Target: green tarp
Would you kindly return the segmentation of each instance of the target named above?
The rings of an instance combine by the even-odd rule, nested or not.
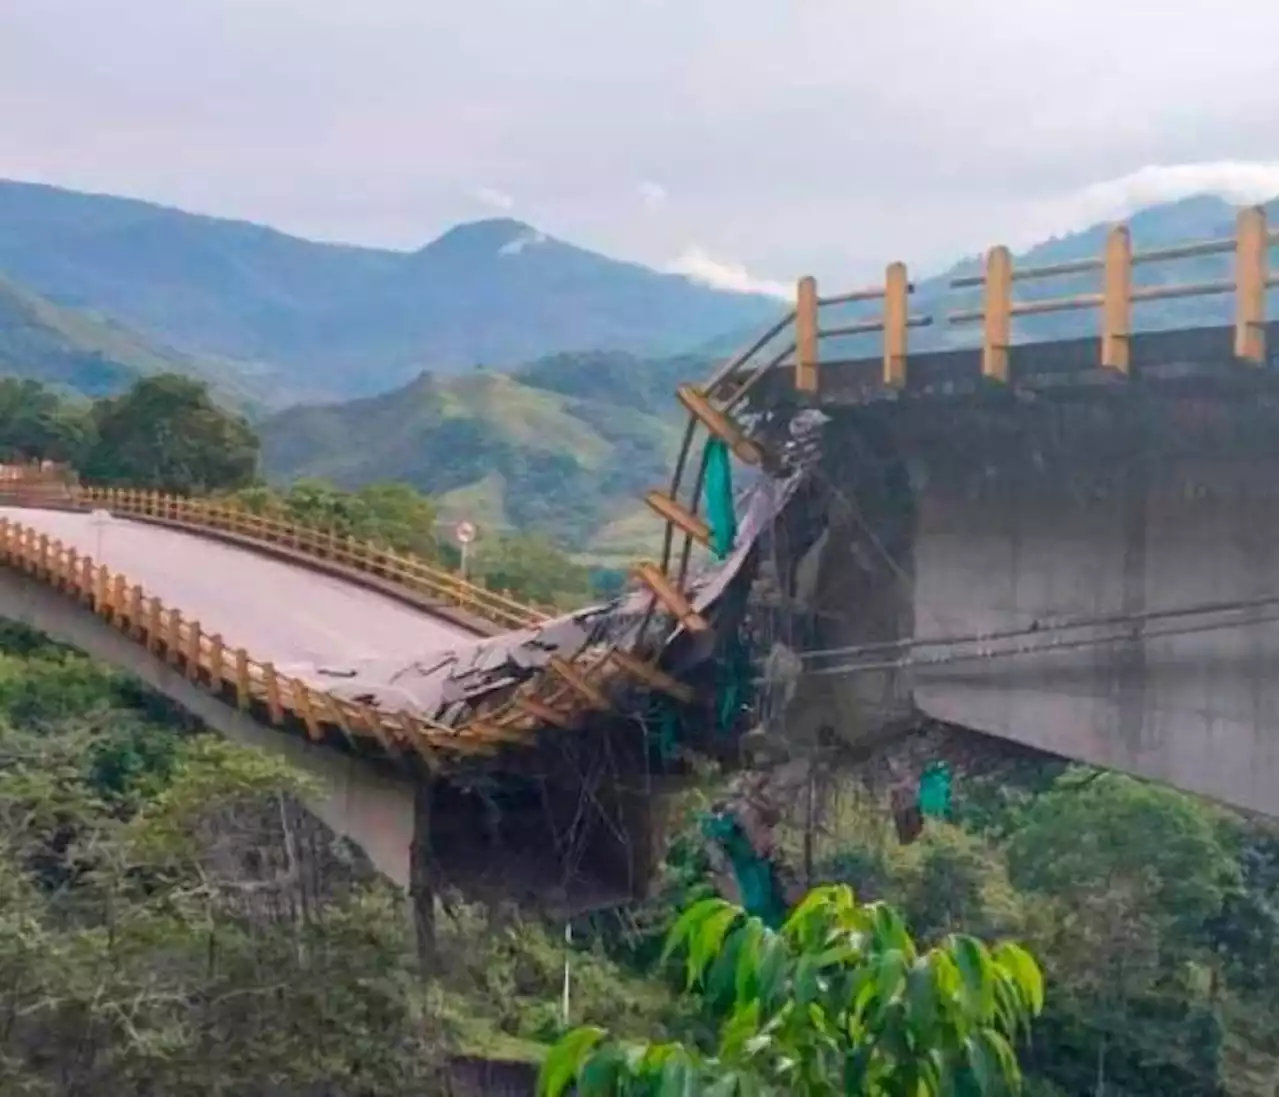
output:
[[[704,835],[722,848],[732,865],[740,893],[742,906],[748,914],[758,917],[772,928],[779,928],[787,916],[787,909],[772,864],[757,854],[735,818],[726,812],[701,816],[701,828]]]
[[[952,788],[951,773],[944,763],[932,763],[924,770],[919,781],[918,802],[921,814],[926,817],[945,818],[950,809]]]
[[[737,534],[737,526],[734,508],[730,451],[725,442],[718,438],[712,438],[707,442],[705,456],[704,501],[705,511],[711,531],[710,547],[717,559],[724,560],[733,549]]]

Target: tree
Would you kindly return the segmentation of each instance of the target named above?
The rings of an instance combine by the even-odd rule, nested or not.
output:
[[[259,440],[246,420],[221,409],[213,400],[205,383],[171,373],[143,378],[122,396],[98,401],[93,412],[98,434],[87,454],[82,472],[89,481],[181,493],[197,493],[241,487],[252,481],[258,462]]]
[[[0,461],[23,461],[37,459],[76,463],[81,459],[91,443],[93,427],[87,404],[73,405],[39,383],[28,379],[0,378]]]
[[[684,954],[685,989],[696,991],[708,1016],[719,1025],[713,1047],[666,1043],[629,1047],[609,1038],[601,1028],[584,1027],[568,1032],[546,1056],[539,1083],[541,1097],[558,1097],[573,1083],[582,1097],[610,1094],[805,1095],[865,1094],[874,1097],[956,1097],[1017,1092],[1022,1080],[1012,1045],[1044,1004],[1041,971],[1028,953],[1011,942],[989,949],[973,937],[954,935],[928,951],[919,951],[896,912],[885,904],[860,904],[849,887],[837,884],[812,890],[777,932],[719,897],[698,901],[683,914],[669,934],[666,955]]]
[[[436,510],[431,500],[408,484],[379,482],[366,485],[354,491],[344,491],[318,479],[303,479],[292,484],[283,492],[259,484],[238,492],[235,501],[256,513],[281,515],[298,523],[373,542],[428,559],[437,556],[438,548],[435,533]]]
[[[1218,1069],[1215,1047],[1223,1037],[1214,1014],[1214,957],[1206,942],[1206,929],[1240,887],[1240,872],[1214,809],[1169,788],[1120,775],[1072,769],[1030,805],[1007,850],[1011,879],[1022,891],[1052,903],[1057,912],[1039,943],[1055,988],[1054,1007],[1039,1030],[1048,1038],[1032,1054],[1037,1067],[1071,1092],[1217,1093]]]
[[[590,573],[587,569],[575,563],[544,536],[529,534],[481,541],[476,556],[474,572],[492,589],[518,592],[521,597],[540,604],[573,607],[581,605],[591,597]]]

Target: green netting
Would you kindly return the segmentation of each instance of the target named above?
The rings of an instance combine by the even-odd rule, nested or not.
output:
[[[718,438],[712,438],[707,441],[705,454],[704,505],[708,523],[711,529],[710,548],[717,559],[725,559],[732,550],[737,536],[737,526],[734,508],[730,452],[725,442]]]
[[[661,702],[658,707],[658,747],[661,757],[666,760],[672,760],[676,755],[679,741],[680,723],[680,718],[675,708],[669,703]]]
[[[932,763],[924,770],[919,781],[918,802],[922,816],[943,818],[947,816],[951,806],[952,780],[948,767],[942,763]]]
[[[728,642],[727,649],[718,663],[716,679],[716,730],[720,733],[728,733],[736,727],[739,716],[749,699],[753,670],[748,649],[740,635],[735,635]]]
[[[737,821],[730,813],[723,812],[701,816],[701,828],[704,835],[722,848],[730,861],[739,887],[743,908],[750,914],[758,917],[772,928],[779,928],[786,918],[787,910],[771,863],[756,853]]]

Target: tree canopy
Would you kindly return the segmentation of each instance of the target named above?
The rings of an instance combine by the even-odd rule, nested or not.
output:
[[[205,383],[172,373],[143,378],[121,396],[99,400],[92,409],[95,435],[83,459],[81,471],[87,480],[180,493],[201,493],[245,486],[253,480],[258,465],[259,441],[248,421],[216,405]]]

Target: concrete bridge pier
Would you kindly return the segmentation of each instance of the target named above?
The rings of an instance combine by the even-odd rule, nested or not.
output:
[[[1083,762],[1126,771],[1273,817],[1277,815],[1277,627],[1277,416],[1274,383],[1254,391],[1192,379],[1182,384],[1013,397],[1009,392],[830,408],[815,499],[826,529],[794,570],[795,590],[818,614],[814,648],[845,648],[904,641],[901,648],[809,662],[809,667],[855,668],[802,680],[791,722],[801,735],[824,721],[854,740],[885,731],[919,713]],[[1083,620],[1100,623],[1060,632],[1057,623]]]

